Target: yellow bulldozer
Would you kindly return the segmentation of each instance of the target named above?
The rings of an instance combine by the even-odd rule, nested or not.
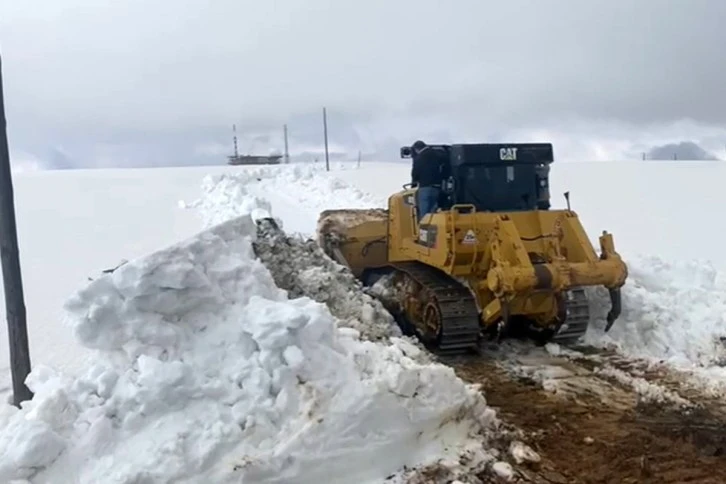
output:
[[[567,209],[552,209],[550,205],[549,180],[550,165],[554,160],[552,145],[548,143],[486,144],[433,145],[445,160],[438,207],[419,221],[416,212],[417,188],[408,184],[389,197],[387,209],[348,209],[323,211],[318,221],[317,241],[329,257],[348,268],[366,285],[371,286],[382,277],[389,277],[390,287],[382,301],[395,317],[405,334],[413,334],[438,353],[457,354],[479,349],[484,338],[497,339],[524,332],[540,342],[550,341],[567,344],[577,341],[586,332],[591,316],[585,286],[603,286],[609,290],[611,305],[607,318],[606,332],[621,313],[620,289],[627,279],[627,267],[615,249],[612,235],[604,231],[599,238],[600,252],[598,256],[566,194]],[[411,158],[411,147],[402,147],[401,158]]]

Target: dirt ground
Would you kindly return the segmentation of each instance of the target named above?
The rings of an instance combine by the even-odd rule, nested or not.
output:
[[[519,479],[524,482],[579,483],[662,483],[726,483],[726,421],[717,401],[708,401],[699,408],[684,410],[669,402],[643,402],[633,387],[603,376],[595,371],[599,364],[588,360],[576,361],[550,357],[545,367],[558,367],[563,371],[552,372],[557,391],[543,389],[542,381],[515,373],[495,359],[448,362],[465,381],[481,384],[489,405],[495,408],[503,420],[525,431],[528,436],[527,443],[543,457],[537,468],[521,471]]]

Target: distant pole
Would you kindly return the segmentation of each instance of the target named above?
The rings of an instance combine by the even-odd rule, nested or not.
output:
[[[326,108],[324,106],[323,108],[323,115],[324,133],[325,153],[326,171],[329,171],[329,160],[328,141],[327,118],[326,112]]]
[[[12,179],[7,134],[7,123],[5,115],[2,73],[2,61],[0,56],[0,255],[2,267],[8,331],[13,392],[13,404],[19,408],[21,402],[32,399],[33,394],[24,383],[31,370],[25,306],[20,265]]]
[[[357,164],[357,168],[360,168],[361,158],[361,152],[359,149],[358,153]]]
[[[236,132],[236,124],[233,124],[233,135],[234,151],[234,155],[235,159],[239,159],[238,150],[238,142]]]
[[[284,157],[285,162],[287,165],[290,161],[289,157],[288,140],[288,131],[286,123],[284,126],[284,150],[285,148]]]

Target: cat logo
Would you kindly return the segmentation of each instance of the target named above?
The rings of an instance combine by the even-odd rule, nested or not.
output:
[[[468,245],[472,245],[477,243],[477,239],[475,234],[473,230],[469,229],[471,230],[468,230],[462,241],[462,244]]]
[[[517,149],[519,148],[511,147],[509,148],[501,148],[500,151],[499,156],[500,154],[500,160],[505,161],[516,161],[517,157]]]

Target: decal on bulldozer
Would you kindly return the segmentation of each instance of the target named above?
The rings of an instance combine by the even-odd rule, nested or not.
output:
[[[505,161],[513,161],[517,160],[517,148],[515,147],[509,147],[507,148],[501,148],[500,151],[500,160]]]
[[[462,240],[461,243],[465,245],[473,245],[477,243],[477,238],[473,230],[469,229]]]
[[[436,246],[437,226],[435,225],[421,225],[419,229],[419,234],[416,242],[421,245],[432,248]]]

